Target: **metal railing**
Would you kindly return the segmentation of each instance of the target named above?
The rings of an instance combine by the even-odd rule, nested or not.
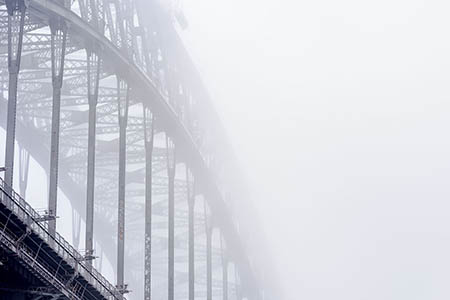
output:
[[[42,216],[38,213],[18,194],[11,188],[0,178],[0,189],[2,193],[0,197],[0,201],[20,219],[30,229],[35,233],[52,249],[68,264],[92,286],[107,299],[114,299],[123,300],[124,298],[116,287],[109,282],[104,276],[93,267],[89,266],[86,262],[85,258],[58,233],[56,232],[54,236],[50,235],[47,222],[42,222]]]

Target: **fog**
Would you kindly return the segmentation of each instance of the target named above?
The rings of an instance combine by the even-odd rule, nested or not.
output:
[[[441,300],[450,298],[450,141],[449,137],[450,117],[450,5],[447,1],[423,0],[338,1],[326,0],[307,1],[229,0],[173,0],[181,5],[190,26],[180,33],[207,87],[244,174],[237,178],[246,178],[260,229],[267,239],[258,246],[272,254],[264,261],[276,269],[275,275],[285,298],[272,300],[416,300]],[[59,190],[57,231],[83,253],[85,224],[64,192]],[[40,163],[31,156],[30,163],[31,174],[26,200],[42,214],[47,205],[47,175],[44,169],[49,162]],[[167,290],[167,251],[155,255],[155,291],[165,291],[153,297],[165,298]],[[110,282],[115,282],[115,256],[102,256],[108,250],[97,244],[95,265]],[[141,281],[134,281],[126,274],[131,291],[129,299],[137,299],[144,288]],[[19,189],[19,150],[23,145],[16,143],[14,188]],[[161,237],[166,235],[166,218],[160,217],[157,224]],[[5,134],[0,128],[0,157],[3,165]],[[43,132],[42,145],[49,145],[50,133]],[[80,227],[80,236],[71,233],[74,226]],[[187,285],[183,285],[180,294],[187,295]],[[202,293],[203,280],[195,283]],[[71,109],[87,112],[87,106]],[[50,77],[45,81],[50,96]],[[199,235],[200,244],[204,246],[204,236]],[[143,258],[136,255],[132,259],[142,262]],[[161,194],[159,201],[166,201],[166,195]],[[42,110],[50,113],[50,105]],[[145,272],[140,263],[138,272]],[[7,118],[3,109],[1,120]],[[143,235],[143,225],[138,233]],[[182,269],[187,270],[182,259]]]
[[[252,198],[260,218],[286,298],[290,300],[305,299],[317,300],[340,299],[352,300],[445,299],[450,298],[450,204],[450,146],[448,130],[450,123],[450,53],[448,1],[389,0],[373,1],[344,1],[185,0],[182,5],[190,24],[183,36],[210,92],[251,187]]]

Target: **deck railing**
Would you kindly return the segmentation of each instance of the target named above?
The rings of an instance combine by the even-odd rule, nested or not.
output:
[[[123,300],[124,298],[116,287],[109,282],[102,274],[93,267],[88,265],[85,257],[81,254],[57,232],[52,236],[49,232],[47,221],[43,221],[43,216],[37,212],[17,193],[13,189],[6,185],[4,181],[0,178],[0,191],[1,189],[0,201],[20,219],[25,224],[32,230],[68,264],[92,286],[96,289],[107,299],[114,299]]]

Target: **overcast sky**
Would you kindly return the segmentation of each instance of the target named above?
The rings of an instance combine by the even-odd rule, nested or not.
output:
[[[238,156],[249,177],[253,198],[261,216],[288,299],[345,300],[441,300],[450,298],[450,35],[449,1],[381,0],[377,1],[345,0],[294,1],[290,0],[184,0],[184,10],[191,26],[184,34],[199,68],[208,86]]]

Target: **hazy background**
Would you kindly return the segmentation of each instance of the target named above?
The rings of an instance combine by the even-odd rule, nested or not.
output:
[[[335,300],[446,299],[450,298],[450,154],[450,5],[448,1],[386,0],[373,1],[329,0],[302,1],[282,0],[183,0],[183,7],[191,25],[184,36],[207,84],[239,158],[249,177],[253,198],[262,220],[288,299]]]

